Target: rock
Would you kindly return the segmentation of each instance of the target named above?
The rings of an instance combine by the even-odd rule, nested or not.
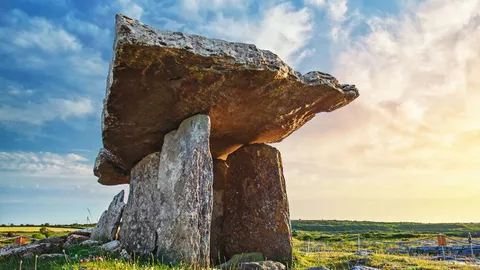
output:
[[[380,269],[366,266],[358,265],[360,266],[355,266],[349,270],[378,270]]]
[[[358,97],[358,90],[352,85],[341,84],[329,74],[313,71],[303,75],[295,71],[272,52],[258,49],[255,45],[229,42],[176,32],[163,31],[155,29],[121,15],[116,15],[114,53],[109,72],[102,116],[102,133],[104,149],[100,153],[95,163],[94,174],[99,177],[99,182],[106,185],[121,184],[129,181],[128,174],[133,166],[150,154],[160,151],[166,134],[177,127],[183,120],[195,114],[204,113],[211,117],[211,151],[214,158],[225,159],[227,155],[246,144],[281,141],[314,117],[316,113],[333,111],[346,105]]]
[[[110,204],[108,209],[102,214],[96,226],[93,230],[91,234],[91,240],[99,241],[104,242],[115,240],[118,229],[122,216],[123,211],[125,206],[124,199],[124,192],[123,190],[115,196]]]
[[[278,262],[270,261],[264,261],[260,262],[250,262],[240,263],[236,268],[236,269],[241,270],[284,270],[286,269],[285,265],[282,264]]]
[[[54,254],[43,254],[38,257],[39,260],[50,259],[65,258],[65,255],[61,253],[58,253]]]
[[[58,253],[62,251],[62,247],[67,237],[53,237],[51,238],[47,238],[37,241],[34,243],[23,245],[5,246],[0,248],[0,259],[12,257],[20,258],[21,257],[28,257],[48,253]]]
[[[104,244],[99,247],[99,250],[103,252],[115,252],[120,251],[121,247],[121,245],[120,241],[116,240],[114,240],[110,242]]]
[[[316,267],[309,267],[308,270],[330,270],[330,269],[324,266],[320,266]]]
[[[228,170],[225,196],[223,233],[225,244],[225,250],[227,258],[233,254],[250,252],[254,251],[263,253],[267,259],[281,262],[291,266],[292,259],[292,246],[289,210],[281,158],[279,151],[272,147],[264,144],[255,144],[242,147],[230,155],[227,160]]]
[[[265,259],[262,253],[258,252],[254,252],[250,253],[236,254],[231,257],[230,260],[220,265],[219,266],[220,269],[230,269],[237,266],[241,263],[248,262],[253,262],[264,261]]]
[[[225,247],[224,238],[222,234],[223,225],[224,219],[224,205],[225,191],[227,176],[227,166],[225,161],[217,159],[213,160],[213,171],[214,175],[213,179],[213,207],[211,228],[210,235],[210,255],[211,261],[215,264],[226,261],[225,254]]]
[[[121,258],[126,261],[129,262],[127,261],[131,261],[131,257],[125,249],[122,249],[121,253],[120,251],[120,258]]]
[[[92,247],[99,246],[103,243],[102,242],[89,239],[90,240],[86,240],[80,243],[79,246],[86,247]]]
[[[153,153],[142,160],[132,169],[130,195],[124,215],[119,237],[127,251],[147,255],[154,253],[166,263],[171,263],[175,264],[181,261],[189,263],[194,262],[203,267],[208,266],[209,260],[210,225],[212,212],[213,180],[212,161],[209,144],[210,124],[209,117],[205,115],[197,115],[184,120],[177,130],[172,131],[165,136],[164,144],[160,153]]]
[[[80,235],[88,237],[90,237],[91,234],[94,228],[87,228],[83,229],[71,232],[70,234],[69,232],[69,236],[72,235]]]
[[[73,234],[68,236],[66,241],[63,246],[65,249],[75,245],[77,245],[85,241],[89,240],[89,237],[81,235]]]

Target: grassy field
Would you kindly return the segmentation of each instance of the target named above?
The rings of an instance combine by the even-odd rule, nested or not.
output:
[[[13,233],[26,233],[37,232],[39,231],[41,227],[39,226],[28,227],[24,226],[14,226],[12,227],[9,226],[5,227],[0,227],[0,233],[12,232]],[[53,227],[45,227],[49,230],[55,232],[71,232],[79,229],[74,228],[71,228]]]
[[[434,260],[430,257],[414,257],[407,254],[388,254],[387,250],[398,248],[400,243],[409,242],[427,238],[434,239],[439,232],[457,239],[463,239],[470,233],[478,239],[480,232],[480,223],[431,224],[411,223],[384,223],[356,221],[303,221],[293,220],[292,225],[294,237],[294,262],[293,269],[306,269],[313,266],[325,266],[331,269],[349,269],[357,264],[386,269],[479,269],[479,266],[455,264]],[[87,249],[79,247],[74,247],[65,251],[70,256],[80,256],[76,259],[71,259],[67,262],[64,258],[51,259],[43,261],[38,261],[38,269],[83,269],[87,270],[100,269],[150,269],[154,270],[173,269],[192,269],[188,265],[172,267],[149,261],[126,262],[106,254],[102,254],[96,249]],[[22,234],[31,234],[39,231],[40,227],[0,227],[0,232],[16,231]],[[19,260],[14,259],[0,261],[0,269],[19,269]],[[371,250],[368,256],[356,255],[359,235],[361,240],[361,250]],[[22,261],[23,265],[22,269],[33,269],[34,258],[27,258]],[[68,227],[64,228],[48,227],[57,234],[64,234],[75,229]],[[81,258],[90,255],[103,258],[87,262],[79,262]],[[322,247],[315,251],[315,247]]]

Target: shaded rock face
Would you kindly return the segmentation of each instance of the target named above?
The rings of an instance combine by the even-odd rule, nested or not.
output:
[[[319,72],[310,72],[304,75],[296,72],[270,51],[262,50],[251,44],[234,43],[175,32],[157,30],[118,14],[116,20],[114,54],[109,73],[102,117],[102,132],[104,148],[97,159],[94,171],[100,183],[107,185],[123,184],[128,181],[128,174],[133,166],[149,154],[160,151],[166,134],[177,127],[184,119],[199,113],[209,114],[211,121],[211,152],[213,157],[223,159],[241,146],[246,144],[281,141],[320,112],[329,112],[346,105],[359,96],[355,86],[341,84],[332,76]]]
[[[273,147],[263,144],[255,144],[242,147],[230,155],[227,160],[228,169],[225,196],[223,233],[225,244],[225,251],[227,258],[235,254],[250,252],[262,252],[267,259],[283,262],[290,265],[292,258],[292,248],[289,210],[280,152]]]
[[[227,166],[225,161],[217,159],[213,160],[213,171],[214,175],[213,190],[213,207],[211,227],[210,236],[210,257],[213,263],[216,264],[227,261],[226,260],[224,252],[225,248],[224,237],[222,233],[224,220],[224,207],[225,193],[227,177]]]
[[[210,121],[208,115],[197,115],[187,119],[181,123],[179,129],[166,134],[161,153],[151,154],[141,161],[133,168],[132,173],[130,197],[123,218],[123,223],[119,237],[127,251],[148,255],[152,253],[166,262],[175,264],[181,261],[188,263],[193,262],[202,266],[208,266],[210,253],[210,227],[212,211],[213,187],[213,168],[211,154],[209,149]]]
[[[261,262],[249,262],[241,263],[235,268],[238,270],[286,270],[286,266],[278,262],[270,261],[263,261]]]
[[[104,211],[99,220],[96,226],[91,233],[91,240],[106,242],[113,240],[115,240],[119,225],[121,220],[125,205],[124,200],[124,193],[123,189],[120,193],[115,196],[109,206],[108,210]]]
[[[75,245],[77,245],[85,241],[89,240],[89,237],[87,236],[80,235],[76,234],[72,234],[67,237],[66,241],[63,246],[65,249]]]

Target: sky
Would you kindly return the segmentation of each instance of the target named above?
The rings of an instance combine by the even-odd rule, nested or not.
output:
[[[322,219],[439,222],[479,222],[480,192],[480,21],[480,0],[271,0],[265,1],[243,0],[2,0],[0,8],[0,223],[86,223],[88,218],[95,223],[117,192],[129,186],[101,187],[91,169],[101,143],[101,113],[109,62],[112,56],[114,15],[120,13],[160,29],[183,32],[253,44],[272,51],[301,73],[315,70],[330,73],[342,83],[355,84],[360,90],[360,97],[348,106],[330,113],[322,113],[282,142],[272,145],[281,150],[292,219]]]

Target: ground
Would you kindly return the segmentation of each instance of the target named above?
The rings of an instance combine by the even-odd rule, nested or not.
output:
[[[349,269],[356,265],[363,265],[385,269],[478,269],[479,267],[467,263],[463,265],[434,260],[430,257],[414,257],[397,251],[399,247],[430,244],[435,245],[436,234],[441,233],[447,235],[450,241],[464,241],[470,232],[474,237],[474,241],[480,241],[475,236],[480,235],[480,224],[475,223],[457,224],[429,224],[407,223],[383,223],[340,221],[291,221],[294,232],[294,269],[307,269],[312,266],[325,266],[331,269]],[[38,269],[173,269],[154,260],[145,261],[127,262],[111,257],[107,254],[101,254],[96,248],[88,249],[77,247],[73,247],[65,251],[66,255],[73,256],[78,255],[77,259],[60,258],[38,261]],[[20,261],[15,259],[0,261],[0,269],[19,269]],[[27,227],[23,231],[21,227],[0,227],[0,234],[9,231],[7,228],[29,234],[34,233],[33,227]],[[34,269],[34,258],[29,258],[22,260],[22,269]],[[72,228],[54,228],[56,233],[61,234],[73,230]],[[370,250],[368,255],[356,255],[358,250]],[[89,262],[80,261],[80,257],[93,255]],[[178,266],[174,269],[191,269],[187,266]],[[360,234],[360,247],[358,240]]]

